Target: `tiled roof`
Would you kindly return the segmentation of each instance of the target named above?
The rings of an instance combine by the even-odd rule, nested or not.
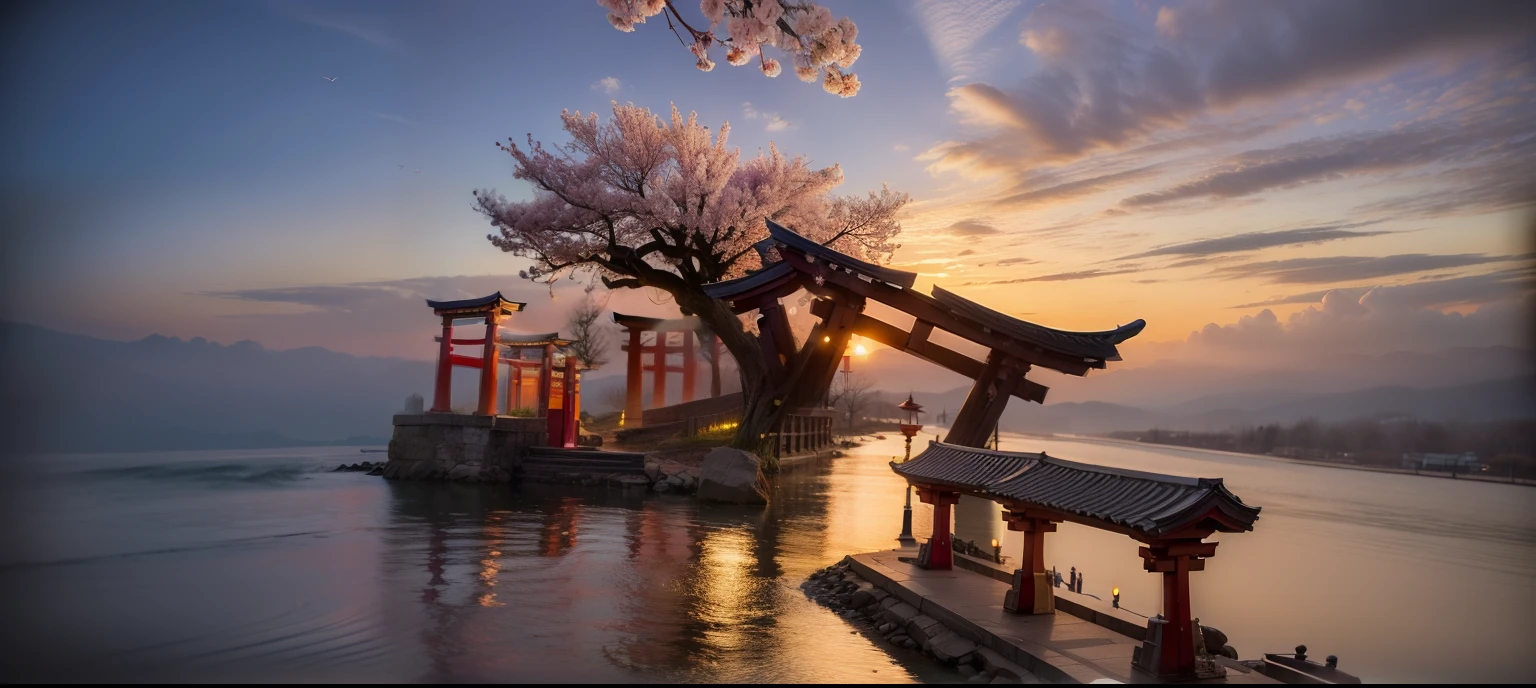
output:
[[[427,304],[435,310],[446,311],[486,307],[501,304],[505,306],[516,306],[510,310],[519,311],[527,304],[520,302],[516,302],[505,299],[499,291],[488,296],[472,299],[467,299],[452,301],[436,301],[428,299]]]
[[[916,274],[877,265],[849,256],[801,235],[770,220],[766,220],[770,235],[776,241],[805,255],[852,270],[869,278],[907,289],[911,288],[915,282]]]
[[[1204,519],[1214,508],[1239,528],[1224,523],[1215,529],[1230,532],[1251,529],[1261,509],[1246,505],[1217,479],[1193,478],[1105,467],[1062,460],[1039,453],[998,452],[936,442],[906,463],[892,464],[893,470],[912,482],[952,488],[968,494],[1031,505],[1091,521],[1098,521],[1125,528],[1150,537],[1157,537]]]

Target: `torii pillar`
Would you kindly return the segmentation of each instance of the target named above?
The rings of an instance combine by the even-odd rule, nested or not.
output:
[[[918,565],[923,568],[933,570],[951,570],[953,566],[953,544],[950,532],[951,507],[959,501],[959,493],[926,486],[917,486],[916,490],[920,501],[933,505],[933,517],[932,538],[920,547]]]
[[[1054,614],[1054,595],[1045,565],[1045,539],[1047,533],[1057,531],[1056,523],[1044,518],[1038,518],[1021,511],[1008,511],[1003,516],[1009,530],[1023,533],[1023,544],[1019,567],[1013,574],[1012,588],[1005,594],[1004,607],[1007,611],[1020,614]]]
[[[1189,572],[1204,570],[1204,558],[1212,557],[1218,543],[1204,542],[1199,539],[1181,539],[1151,543],[1139,549],[1146,571],[1163,573],[1163,624],[1158,651],[1157,675],[1164,677],[1193,677],[1196,673],[1194,632],[1190,601]]]

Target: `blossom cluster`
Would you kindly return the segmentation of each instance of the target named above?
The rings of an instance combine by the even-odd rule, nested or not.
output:
[[[627,274],[620,262],[626,247],[637,251],[660,240],[657,233],[681,238],[672,250],[644,254],[651,265],[705,282],[736,277],[761,265],[753,245],[767,236],[765,220],[770,219],[790,227],[812,239],[871,262],[888,262],[900,229],[897,215],[909,198],[888,189],[862,197],[839,197],[830,193],[844,178],[838,165],[816,170],[802,156],[788,157],[772,146],[765,153],[742,161],[738,149],[728,148],[729,124],[719,127],[718,136],[691,114],[685,118],[674,106],[667,124],[648,109],[614,103],[612,118],[605,124],[594,114],[562,113],[564,128],[572,141],[551,151],[530,138],[525,147],[511,141],[497,145],[514,158],[514,176],[533,184],[532,200],[512,202],[491,191],[476,191],[478,207],[496,229],[489,241],[506,251],[534,259],[526,277],[549,281],[570,270],[595,269],[609,277]]]
[[[686,21],[669,0],[598,0],[598,4],[609,11],[608,20],[617,30],[630,32],[650,18],[662,13],[670,25],[673,17],[692,37],[690,48],[699,70],[710,71],[716,66],[710,55],[711,48],[717,45],[725,48],[725,61],[734,66],[742,66],[757,58],[759,68],[767,77],[775,77],[784,71],[780,61],[763,53],[765,47],[774,47],[786,53],[798,78],[811,84],[819,80],[827,92],[844,97],[856,96],[861,86],[857,75],[846,71],[860,56],[862,48],[856,41],[858,28],[847,16],[837,20],[827,7],[808,2],[786,2],[782,0],[700,0],[700,10],[709,23],[708,29],[696,29]],[[723,24],[727,37],[719,38],[715,33]]]

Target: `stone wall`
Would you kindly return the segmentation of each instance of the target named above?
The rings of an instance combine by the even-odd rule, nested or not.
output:
[[[394,431],[383,476],[390,479],[451,480],[470,482],[508,482],[531,447],[545,444],[546,424],[543,418],[496,417],[445,413],[397,414],[393,419]]]

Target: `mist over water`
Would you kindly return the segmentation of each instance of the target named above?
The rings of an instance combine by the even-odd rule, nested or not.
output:
[[[11,505],[23,522],[0,555],[0,586],[5,598],[4,674],[10,681],[829,681],[876,682],[949,681],[959,677],[916,655],[888,653],[797,589],[805,575],[850,553],[891,547],[900,525],[903,486],[884,464],[901,449],[895,435],[845,457],[785,473],[767,510],[701,505],[690,499],[549,486],[497,487],[391,482],[355,473],[327,473],[338,463],[383,458],[348,448],[44,456],[27,459]],[[1227,480],[1234,493],[1265,508],[1253,533],[1221,536],[1217,556],[1193,580],[1195,615],[1227,632],[1245,659],[1306,643],[1315,655],[1337,654],[1343,668],[1372,681],[1524,680],[1536,676],[1536,663],[1525,649],[1536,628],[1536,492],[1529,488],[1322,468],[1183,449],[1003,435],[1003,449],[1038,450],[1076,460]],[[1156,614],[1159,582],[1141,569],[1135,541],[1065,523],[1047,543],[1048,564],[1084,571],[1089,595],[1120,586],[1126,609]],[[915,503],[915,531],[926,538],[930,511]],[[1003,552],[1016,554],[1017,542],[1008,534]]]

